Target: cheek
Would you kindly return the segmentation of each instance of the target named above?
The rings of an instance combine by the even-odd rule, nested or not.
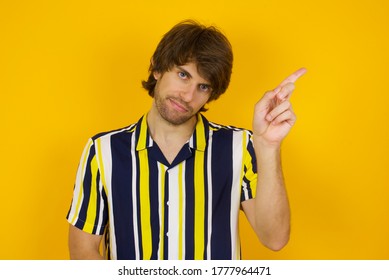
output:
[[[166,94],[179,92],[182,91],[182,90],[179,84],[170,81],[166,81],[159,83],[158,89],[161,91],[166,93]]]
[[[209,94],[205,94],[207,95],[202,96],[202,100],[204,104],[208,102],[209,100],[210,102],[210,98],[212,96]]]
[[[197,109],[199,109],[205,105],[208,101],[209,98],[207,97],[203,97],[201,98],[200,98],[196,101],[198,101],[196,105]]]

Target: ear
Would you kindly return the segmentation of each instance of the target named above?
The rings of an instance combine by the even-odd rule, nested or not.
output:
[[[157,80],[161,77],[161,73],[155,71],[154,70],[153,75],[155,79],[156,80]]]
[[[155,80],[158,80],[160,77],[161,76],[159,72],[153,71],[153,73],[152,73]],[[153,57],[150,59],[150,69],[153,69],[154,64]]]

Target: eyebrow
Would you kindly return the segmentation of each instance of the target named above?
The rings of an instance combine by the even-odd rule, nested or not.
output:
[[[192,78],[192,75],[186,70],[180,66],[176,66],[176,68],[180,71],[184,72],[189,78]],[[201,83],[201,85],[205,85],[211,88],[212,88],[211,84],[207,82],[205,83]]]
[[[180,69],[180,71],[185,73],[189,78],[192,78],[192,76],[188,71],[183,68],[179,66],[176,66],[179,71]]]

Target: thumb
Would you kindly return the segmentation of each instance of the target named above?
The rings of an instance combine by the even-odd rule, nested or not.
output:
[[[269,111],[274,104],[273,105],[276,95],[281,91],[281,87],[277,87],[276,89],[266,92],[261,99],[257,102],[256,106],[256,110],[258,110],[261,112],[265,111]]]

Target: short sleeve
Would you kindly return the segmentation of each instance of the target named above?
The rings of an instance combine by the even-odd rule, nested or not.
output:
[[[252,133],[248,131],[246,135],[247,137],[247,142],[246,149],[244,153],[243,162],[243,174],[241,190],[241,202],[251,199],[255,197],[255,193],[257,181],[257,165],[256,160],[255,153],[252,140]]]
[[[67,217],[69,223],[82,230],[91,234],[102,235],[104,232],[105,226],[107,222],[108,211],[106,195],[104,189],[104,187],[100,179],[100,172],[97,160],[95,145],[92,139],[89,139],[83,151],[78,168],[74,188],[72,202]]]

